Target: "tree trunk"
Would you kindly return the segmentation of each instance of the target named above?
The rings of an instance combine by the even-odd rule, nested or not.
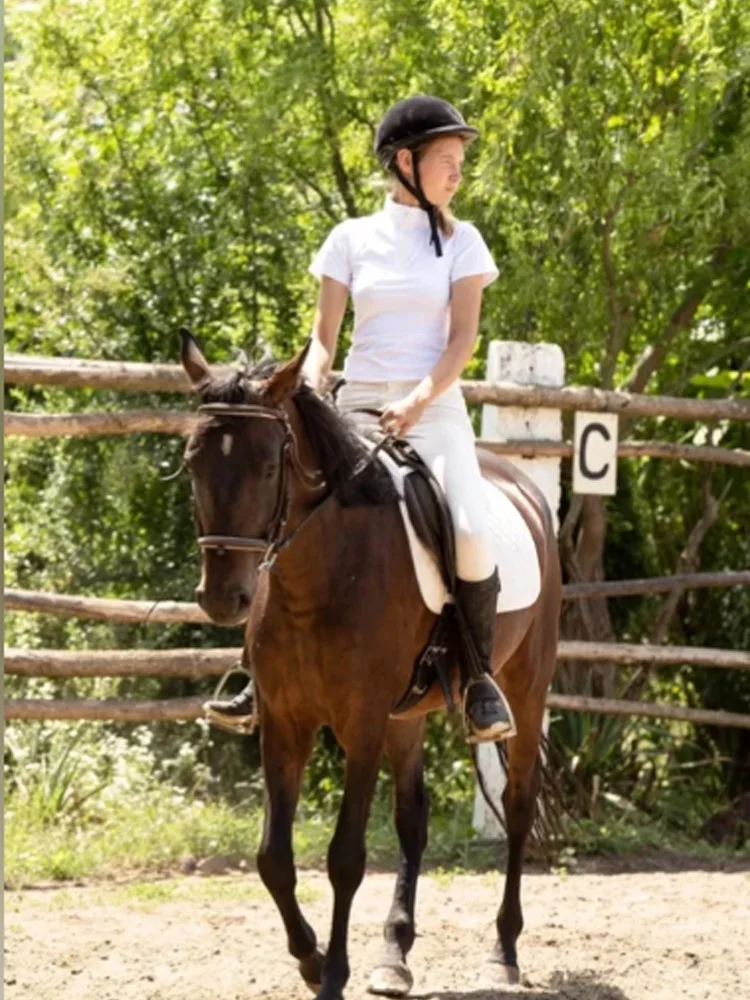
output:
[[[603,561],[607,519],[603,498],[596,496],[575,496],[560,533],[561,555],[568,578],[574,583],[597,582],[605,579]],[[609,642],[615,641],[606,597],[592,596],[567,605],[561,621],[561,634],[564,639]],[[616,667],[612,664],[603,662],[593,665],[578,660],[559,667],[558,676],[563,690],[578,693],[586,692],[598,697],[612,697],[616,692]]]

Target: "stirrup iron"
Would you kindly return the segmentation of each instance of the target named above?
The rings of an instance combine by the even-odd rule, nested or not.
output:
[[[234,663],[226,672],[220,680],[211,699],[203,703],[203,709],[205,716],[211,724],[231,733],[246,735],[251,735],[259,722],[257,699],[255,695],[253,675],[241,660]],[[234,700],[244,693],[248,686],[252,687],[252,713],[245,715],[233,716],[212,707],[212,703],[219,700],[229,677],[236,674],[243,674],[247,676],[248,682],[245,689],[226,705],[231,705]]]
[[[489,674],[485,674],[480,678],[473,679],[468,682],[463,693],[462,708],[462,715],[467,743],[474,744],[484,742],[497,742],[512,738],[517,734],[517,730],[514,717],[508,701],[494,678]],[[467,711],[467,706],[470,688],[476,684],[484,684],[491,685],[494,689],[506,715],[506,719],[498,720],[483,730],[477,730]]]

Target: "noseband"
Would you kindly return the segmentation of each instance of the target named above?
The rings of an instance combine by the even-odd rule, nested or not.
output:
[[[257,404],[234,404],[212,403],[199,406],[197,412],[226,417],[236,416],[246,418],[276,420],[284,426],[284,437],[281,450],[281,477],[275,510],[271,523],[268,537],[262,538],[213,534],[199,536],[198,544],[202,550],[215,550],[220,554],[229,551],[263,552],[260,569],[271,569],[279,552],[292,538],[282,539],[289,516],[291,501],[289,466],[295,438],[288,415],[283,408],[271,408]]]

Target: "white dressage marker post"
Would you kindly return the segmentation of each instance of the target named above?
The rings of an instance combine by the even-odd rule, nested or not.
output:
[[[558,345],[547,343],[534,344],[510,341],[492,341],[489,346],[486,379],[490,381],[508,381],[526,385],[536,385],[558,388],[564,386],[565,370],[564,354]],[[503,407],[485,404],[482,413],[481,438],[501,442],[512,440],[562,440],[562,426],[561,411],[555,409]],[[558,514],[561,491],[559,458],[525,458],[513,456],[509,459],[526,473],[541,488],[552,510],[556,531],[559,527]],[[488,789],[494,801],[499,805],[506,781],[493,744],[479,744],[478,749],[478,762]],[[477,788],[474,805],[473,827],[482,838],[496,840],[503,838],[503,831]],[[548,717],[545,712],[544,728],[547,732]]]

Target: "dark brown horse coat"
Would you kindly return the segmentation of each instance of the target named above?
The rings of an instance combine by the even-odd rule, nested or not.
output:
[[[215,621],[230,625],[243,620],[253,602],[251,656],[259,700],[267,817],[258,858],[259,872],[276,901],[302,975],[324,1000],[339,1000],[348,977],[347,932],[352,898],[364,874],[366,822],[383,751],[393,767],[396,792],[395,819],[402,851],[394,901],[386,923],[383,954],[370,984],[373,991],[403,996],[412,983],[406,960],[414,938],[414,906],[417,878],[427,831],[427,799],[422,776],[422,747],[425,712],[444,707],[441,694],[435,689],[405,719],[389,720],[389,713],[409,685],[414,661],[425,645],[435,617],[422,603],[399,510],[380,471],[372,467],[353,480],[354,469],[364,453],[344,422],[299,382],[304,354],[262,379],[237,375],[224,381],[213,378],[194,340],[183,335],[183,365],[204,403],[259,404],[287,415],[291,439],[280,420],[258,419],[257,414],[208,417],[191,437],[186,454],[193,480],[197,523],[202,535],[264,537],[278,507],[282,462],[289,462],[289,516],[284,537],[291,540],[269,573],[259,575],[260,553],[204,548],[197,600]],[[539,744],[546,692],[554,670],[561,588],[557,548],[551,516],[540,490],[512,465],[490,454],[481,454],[482,469],[509,495],[533,533],[541,570],[542,591],[532,607],[499,616],[493,666],[514,713],[519,734],[509,742],[509,775],[503,799],[508,833],[508,861],[504,897],[497,919],[498,939],[490,963],[499,982],[517,981],[516,940],[521,929],[520,880],[524,842],[532,824],[539,777]],[[346,756],[344,798],[327,860],[335,904],[328,950],[324,955],[296,903],[291,831],[304,767],[320,726],[330,725]]]

